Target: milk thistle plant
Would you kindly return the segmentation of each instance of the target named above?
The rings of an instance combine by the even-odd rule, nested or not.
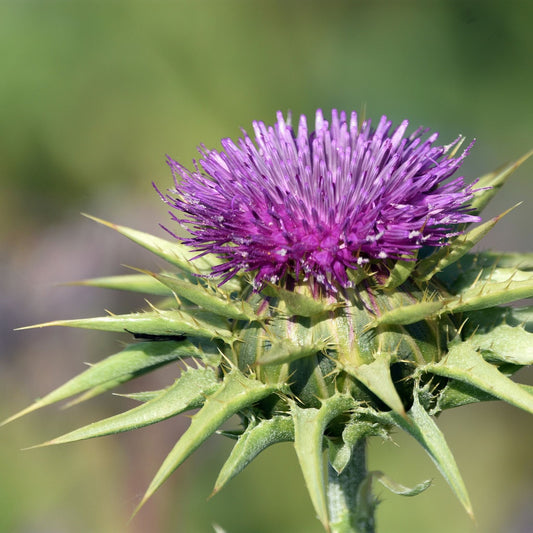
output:
[[[153,295],[146,312],[76,320],[61,320],[35,326],[66,326],[130,333],[135,339],[130,346],[94,365],[8,420],[78,394],[76,403],[106,392],[140,375],[179,360],[181,372],[166,389],[127,395],[140,404],[129,410],[44,443],[59,444],[131,430],[198,408],[189,426],[162,463],[139,506],[212,434],[220,432],[236,442],[215,483],[214,494],[247,466],[264,449],[279,442],[292,441],[313,507],[326,532],[375,532],[375,499],[371,484],[378,481],[397,494],[414,495],[427,488],[428,482],[407,489],[380,472],[367,472],[365,450],[369,437],[387,438],[398,429],[412,436],[431,458],[467,512],[472,514],[471,503],[456,463],[435,418],[441,411],[471,403],[499,399],[533,413],[533,388],[511,380],[511,374],[533,362],[533,307],[504,306],[533,295],[533,254],[475,252],[471,250],[503,215],[481,223],[480,212],[524,158],[469,184],[455,176],[471,146],[460,152],[461,136],[449,145],[436,145],[437,134],[420,129],[407,136],[407,120],[394,130],[385,116],[373,127],[370,120],[359,121],[357,115],[333,111],[330,122],[317,110],[314,131],[310,131],[303,115],[296,130],[280,113],[274,126],[254,122],[254,139],[244,132],[238,143],[224,138],[221,151],[200,147],[201,157],[192,171],[169,158],[175,186],[160,196],[169,207],[172,221],[163,225],[174,237],[165,239],[99,220],[169,262],[168,270],[86,280],[82,284],[133,291]],[[236,415],[241,429],[230,432],[223,424]],[[174,222],[189,230],[186,238],[174,236]]]

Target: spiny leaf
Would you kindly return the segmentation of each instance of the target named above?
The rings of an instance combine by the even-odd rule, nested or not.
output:
[[[420,403],[417,395],[415,393],[413,405],[409,411],[407,420],[393,412],[380,414],[380,418],[384,421],[389,421],[401,428],[417,440],[429,455],[450,486],[457,497],[469,515],[473,517],[473,511],[467,491],[460,473],[454,458],[445,440],[444,436],[431,417],[424,409]]]
[[[368,364],[364,364],[359,366],[343,366],[343,370],[354,377],[362,383],[388,406],[401,416],[405,416],[405,410],[401,399],[394,385],[390,372],[391,354],[385,353],[377,353],[373,362]]]
[[[164,387],[166,388],[155,390],[138,392],[134,393],[130,393],[124,394],[114,393],[115,396],[123,397],[142,403],[148,402],[148,401],[152,400],[166,391],[170,387]]]
[[[146,233],[123,226],[108,222],[99,218],[84,214],[88,218],[115,230],[141,246],[175,266],[186,272],[193,274],[201,274],[206,275],[210,273],[213,266],[220,264],[220,260],[212,254],[206,254],[200,257],[187,246],[177,241],[172,242]],[[239,279],[235,277],[224,283],[224,290],[229,292],[241,289]]]
[[[166,458],[151,483],[135,512],[139,510],[150,497],[183,461],[192,453],[211,435],[217,430],[220,425],[236,413],[262,399],[275,391],[276,387],[263,384],[259,381],[247,378],[237,369],[233,369],[230,373],[226,375],[220,388],[212,395],[207,398],[201,410],[193,417],[190,425]]]
[[[451,380],[446,386],[444,390],[440,393],[435,410],[435,414],[441,411],[474,403],[499,400],[496,396],[460,381]],[[533,385],[517,384],[528,393],[533,396]]]
[[[172,242],[147,233],[109,222],[87,214],[82,214],[92,220],[115,230],[128,238],[138,244],[172,264],[187,272],[197,274],[210,272],[211,267],[221,262],[215,258],[217,257],[204,255],[202,258],[194,259],[196,253],[192,252],[190,248],[176,241]]]
[[[476,227],[467,233],[460,235],[447,245],[442,247],[428,257],[419,262],[416,269],[416,275],[423,281],[429,281],[434,275],[460,259],[492,229],[498,221],[511,211],[514,207]]]
[[[118,332],[127,332],[139,335],[171,336],[188,335],[192,337],[219,338],[229,341],[233,338],[232,333],[227,328],[227,323],[216,317],[208,317],[214,324],[195,317],[184,311],[178,310],[155,310],[146,312],[82,319],[59,320],[18,329],[26,329],[55,326],[62,326]]]
[[[280,286],[269,284],[262,291],[264,294],[278,298],[284,302],[288,314],[309,317],[321,314],[335,309],[339,306],[339,302],[329,302],[321,298],[314,298],[310,295],[288,290]]]
[[[410,261],[404,260],[406,261],[399,260],[395,262],[394,266],[391,271],[389,276],[382,288],[389,289],[393,289],[399,286],[406,281],[413,271],[417,264],[416,257],[415,257]]]
[[[152,276],[141,274],[123,275],[95,278],[66,283],[65,285],[87,286],[110,289],[122,290],[162,296],[167,296],[172,295],[172,291],[167,287],[152,277]]]
[[[255,363],[259,365],[281,364],[286,363],[315,354],[323,350],[328,345],[327,341],[319,341],[303,345],[300,345],[288,339],[283,339],[285,340],[275,342],[268,350],[261,352]]]
[[[489,308],[500,305],[531,297],[533,296],[533,274],[525,277],[521,271],[515,271],[504,281],[495,281],[496,276],[492,277],[490,281],[480,280],[469,288],[460,292],[456,298],[451,299],[446,302],[445,312],[471,311]],[[494,272],[499,272],[502,270],[498,270]]]
[[[181,358],[192,357],[202,358],[203,352],[186,339],[182,341],[144,342],[131,345],[120,352],[110,356],[94,365],[37,401],[30,406],[5,420],[2,425],[40,408],[90,390],[98,389],[102,392],[161,366]]]
[[[441,300],[435,300],[431,301],[424,301],[390,310],[376,317],[367,327],[369,329],[378,326],[379,324],[396,325],[406,325],[414,323],[432,316],[437,316],[444,307],[445,303]]]
[[[455,286],[456,290],[463,290],[469,286],[479,275],[481,271],[486,272],[490,272],[497,268],[509,268],[525,271],[533,269],[533,254],[521,253],[479,252],[481,253],[467,253],[457,261],[436,274],[436,278],[450,288]]]
[[[218,294],[211,288],[184,280],[168,274],[151,274],[154,278],[177,294],[196,304],[202,308],[218,315],[239,320],[245,320],[249,321],[258,319],[252,308],[247,302],[242,300],[238,302],[230,299],[227,295],[221,296],[225,293],[218,292]]]
[[[471,202],[471,206],[474,210],[475,213],[480,213],[499,190],[515,170],[530,157],[533,155],[533,149],[516,161],[504,166],[497,170],[481,177],[476,184],[476,189],[484,189],[474,193],[474,197]]]
[[[40,446],[66,443],[108,435],[135,429],[156,423],[179,414],[185,411],[200,407],[205,402],[205,397],[214,393],[220,385],[214,369],[208,368],[189,368],[177,379],[175,383],[155,398],[141,405],[130,410],[108,418],[93,423],[46,442]]]
[[[423,372],[428,372],[460,381],[477,388],[533,414],[533,396],[499,371],[497,367],[485,361],[481,355],[469,341],[454,342],[450,347],[447,356],[437,363],[433,363],[419,368]]]
[[[294,422],[295,436],[295,448],[305,481],[315,510],[325,529],[329,532],[329,526],[323,465],[322,443],[325,429],[331,420],[354,407],[354,400],[346,395],[337,394],[323,401],[320,409],[310,408],[305,409],[298,407],[293,401],[291,405],[291,411]]]
[[[533,365],[533,334],[526,331],[520,327],[514,327],[503,324],[487,332],[475,334],[468,339],[468,343],[476,350],[481,351],[485,359],[491,362],[501,362],[519,365]]]
[[[289,416],[277,415],[272,418],[258,422],[251,422],[244,432],[239,438],[226,462],[223,466],[219,474],[212,494],[219,492],[225,484],[242,471],[258,454],[271,445],[276,443],[294,440],[294,422]]]

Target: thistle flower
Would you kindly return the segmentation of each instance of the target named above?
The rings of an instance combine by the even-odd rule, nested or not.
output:
[[[457,465],[433,416],[445,409],[498,398],[533,413],[533,388],[513,382],[509,377],[520,368],[533,363],[533,308],[504,305],[533,295],[533,255],[470,251],[503,215],[470,229],[469,224],[480,221],[479,213],[524,158],[467,186],[461,177],[454,177],[468,150],[455,158],[461,138],[447,146],[434,146],[437,136],[418,130],[406,138],[407,121],[394,130],[384,117],[374,130],[368,120],[358,127],[356,115],[333,112],[330,126],[317,111],[315,132],[309,133],[303,116],[296,135],[280,114],[274,128],[255,122],[255,143],[246,134],[237,144],[224,139],[222,153],[203,147],[194,173],[170,159],[176,187],[162,198],[172,208],[171,217],[188,227],[191,236],[174,242],[101,221],[171,263],[172,270],[86,280],[83,284],[148,293],[163,299],[142,313],[50,322],[39,326],[58,325],[132,333],[138,341],[95,365],[8,420],[77,394],[82,401],[178,359],[184,363],[180,377],[166,389],[130,395],[142,405],[44,443],[58,444],[135,429],[200,407],[189,427],[169,453],[141,501],[142,505],[178,466],[233,415],[240,415],[242,430],[227,434],[237,440],[215,483],[215,493],[243,469],[266,447],[279,442],[292,440],[315,511],[327,532],[374,532],[374,507],[371,482],[374,478],[396,493],[414,495],[428,487],[425,482],[410,490],[365,467],[365,440],[373,436],[388,438],[398,428],[415,438],[430,456],[468,513],[473,511]],[[323,452],[328,448],[328,473],[323,472]]]
[[[252,271],[258,285],[266,281],[275,283],[286,277],[297,283],[302,275],[331,292],[352,286],[347,270],[358,270],[366,263],[415,258],[416,251],[424,245],[438,247],[457,234],[457,224],[479,222],[479,217],[472,215],[466,203],[473,195],[471,186],[465,187],[461,176],[443,184],[460,166],[468,151],[458,158],[444,157],[462,138],[446,146],[432,146],[439,134],[433,134],[423,141],[424,130],[420,128],[407,138],[403,137],[409,124],[406,120],[390,134],[391,122],[382,117],[376,129],[366,120],[359,129],[357,114],[352,112],[349,123],[344,112],[333,111],[331,127],[318,110],[314,132],[309,133],[305,116],[301,116],[297,136],[279,112],[276,126],[268,128],[261,122],[254,122],[255,145],[246,133],[236,146],[229,138],[222,141],[224,153],[202,147],[202,158],[194,173],[169,158],[175,180],[177,197],[167,196],[163,200],[187,216],[183,218],[171,215],[176,221],[189,225],[192,236],[184,242],[199,251],[218,254],[224,261],[213,269],[213,275],[225,274],[227,280],[240,271]]]

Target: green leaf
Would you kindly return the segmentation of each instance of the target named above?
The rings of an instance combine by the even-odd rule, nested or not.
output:
[[[263,384],[257,380],[246,378],[238,369],[234,369],[224,377],[222,384],[216,392],[207,398],[201,410],[193,417],[190,425],[166,458],[151,483],[135,512],[137,512],[151,496],[161,485],[209,436],[216,432],[219,426],[239,411],[252,405],[275,391],[276,387]]]
[[[444,307],[445,302],[441,300],[434,300],[432,301],[424,301],[389,310],[378,316],[367,326],[367,329],[374,328],[380,324],[395,325],[408,325],[430,317],[437,316]]]
[[[411,488],[407,487],[396,482],[380,471],[372,471],[367,474],[379,482],[390,491],[398,495],[410,497],[415,496],[425,491],[431,484],[431,480],[427,480]]]
[[[533,296],[533,274],[516,270],[510,272],[506,269],[497,269],[492,272],[490,279],[480,278],[469,287],[463,290],[454,298],[446,301],[446,306],[444,312],[448,312],[471,311],[480,309],[484,309],[516,301],[522,299],[528,298]]]
[[[111,223],[89,215],[83,214],[88,218],[115,230],[141,246],[175,266],[186,272],[193,274],[201,274],[206,275],[210,273],[213,266],[220,264],[221,260],[212,254],[206,254],[201,257],[196,257],[200,254],[191,250],[191,248],[177,241],[172,242],[146,233],[123,226]],[[225,290],[229,292],[242,289],[237,276],[224,283]]]
[[[428,281],[436,274],[457,261],[462,257],[475,245],[494,227],[496,223],[513,209],[513,207],[496,217],[455,238],[446,246],[440,248],[428,257],[418,263],[416,271],[416,275],[423,281]]]
[[[480,213],[489,202],[504,184],[513,172],[533,154],[533,150],[531,150],[515,162],[513,162],[502,167],[495,171],[481,177],[478,181],[475,186],[476,189],[485,189],[474,193],[474,197],[471,202],[471,206],[474,210],[475,213]]]
[[[519,365],[533,365],[533,333],[530,333],[520,327],[514,327],[504,324],[487,332],[475,334],[468,339],[469,344],[476,350],[481,351],[485,359],[491,362],[501,362]]]
[[[450,347],[447,356],[437,363],[432,363],[420,368],[421,372],[427,372],[457,380],[477,388],[533,414],[533,396],[499,371],[497,367],[487,362],[469,341],[453,343]]]
[[[219,338],[231,342],[234,337],[227,327],[226,321],[204,314],[200,316],[210,319],[209,321],[194,317],[188,312],[177,310],[154,310],[145,312],[83,319],[59,320],[18,329],[27,329],[56,326],[72,327],[117,332],[127,332],[139,335],[170,336],[188,335],[192,337]]]
[[[182,358],[191,357],[202,358],[202,352],[188,340],[181,341],[145,342],[130,345],[122,351],[110,356],[94,365],[37,401],[30,406],[5,420],[2,425],[40,408],[57,402],[89,390],[99,389],[100,393],[161,366]]]
[[[123,275],[95,278],[66,283],[65,285],[86,286],[135,292],[163,296],[167,296],[172,295],[172,291],[151,276],[142,274]]]
[[[409,261],[405,260],[405,261],[400,260],[396,261],[392,269],[388,278],[382,288],[389,289],[393,289],[399,286],[406,281],[413,271],[417,264],[416,257],[413,257],[413,260]]]
[[[275,342],[268,350],[260,352],[258,359],[256,360],[256,364],[261,365],[281,364],[286,363],[321,352],[328,345],[327,341],[318,341],[310,344],[300,345],[288,339]]]
[[[199,283],[196,284],[168,274],[150,274],[157,280],[176,294],[185,298],[206,310],[218,315],[234,319],[251,321],[257,319],[257,316],[250,305],[245,300],[237,301],[233,300],[219,290],[215,291],[213,288],[207,287]]]
[[[405,410],[401,399],[394,385],[390,372],[391,354],[385,353],[378,353],[374,355],[375,359],[372,363],[356,366],[343,365],[343,370],[354,377],[363,384],[389,407],[401,416],[405,416]]]
[[[448,287],[454,286],[459,290],[463,290],[472,284],[480,274],[480,270],[484,272],[481,274],[486,276],[496,268],[510,268],[514,270],[518,269],[524,271],[533,270],[533,253],[523,253],[491,252],[487,251],[474,254],[467,253],[456,262],[448,266],[442,271],[436,274],[437,278]]]
[[[233,448],[231,454],[223,466],[219,474],[212,494],[219,492],[225,484],[242,471],[258,454],[271,445],[276,443],[294,440],[294,422],[289,416],[277,415],[270,419],[250,423]]]
[[[174,384],[153,399],[133,409],[88,425],[46,442],[39,446],[61,444],[123,432],[153,424],[177,415],[183,412],[200,407],[204,403],[206,396],[213,394],[220,385],[214,369],[208,367],[204,368],[190,368],[183,372]]]
[[[328,528],[328,515],[326,499],[326,492],[323,468],[323,458],[322,447],[324,433],[329,422],[338,416],[354,407],[354,401],[351,397],[346,395],[337,394],[323,401],[320,409],[310,408],[304,409],[299,407],[292,401],[291,406],[291,411],[294,422],[295,438],[294,444],[298,458],[310,497],[319,519],[327,530]]]
[[[408,413],[408,420],[393,412],[380,414],[382,420],[391,422],[411,435],[424,448],[448,483],[459,500],[469,515],[473,517],[473,511],[465,485],[454,458],[442,433],[432,418],[422,407],[415,393],[413,405]]]
[[[264,294],[278,298],[284,303],[289,315],[296,315],[305,317],[309,317],[321,314],[335,309],[340,306],[338,302],[329,302],[320,297],[315,298],[309,294],[305,294],[285,289],[279,285],[268,284],[262,291]]]
[[[435,411],[436,414],[441,411],[474,403],[499,400],[499,398],[479,389],[460,381],[450,380],[444,390],[440,393]],[[533,386],[522,384],[518,384],[520,387],[533,396]]]

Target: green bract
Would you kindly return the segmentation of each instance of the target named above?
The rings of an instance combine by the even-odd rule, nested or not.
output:
[[[32,327],[65,326],[132,333],[140,340],[95,365],[4,422],[8,422],[44,406],[79,395],[72,403],[84,400],[176,360],[185,362],[180,376],[164,390],[129,395],[140,403],[129,411],[89,425],[45,443],[58,444],[136,429],[199,407],[188,428],[165,459],[142,500],[141,506],[187,457],[234,415],[240,415],[242,432],[230,435],[237,440],[215,483],[215,493],[244,468],[264,449],[277,442],[293,441],[315,511],[327,531],[334,525],[328,509],[323,454],[327,448],[331,468],[341,474],[357,445],[370,435],[385,438],[397,427],[411,435],[430,456],[468,513],[472,513],[469,497],[451,452],[433,417],[441,411],[474,402],[501,399],[533,414],[533,388],[511,381],[510,375],[533,362],[533,308],[501,306],[533,295],[533,254],[474,253],[470,250],[501,217],[497,217],[455,238],[450,244],[414,261],[387,261],[388,276],[372,276],[370,271],[351,272],[357,284],[340,295],[313,296],[308,285],[298,285],[291,290],[267,283],[260,293],[254,292],[250,274],[240,273],[221,286],[202,276],[221,260],[208,254],[196,260],[187,246],[99,220],[169,262],[168,270],[158,273],[146,272],[80,282],[87,285],[141,292],[162,298],[143,313],[51,322]],[[478,214],[522,160],[481,178],[472,204]],[[374,471],[356,496],[360,498],[373,477],[398,494],[412,495],[426,489],[426,483],[409,490]]]

